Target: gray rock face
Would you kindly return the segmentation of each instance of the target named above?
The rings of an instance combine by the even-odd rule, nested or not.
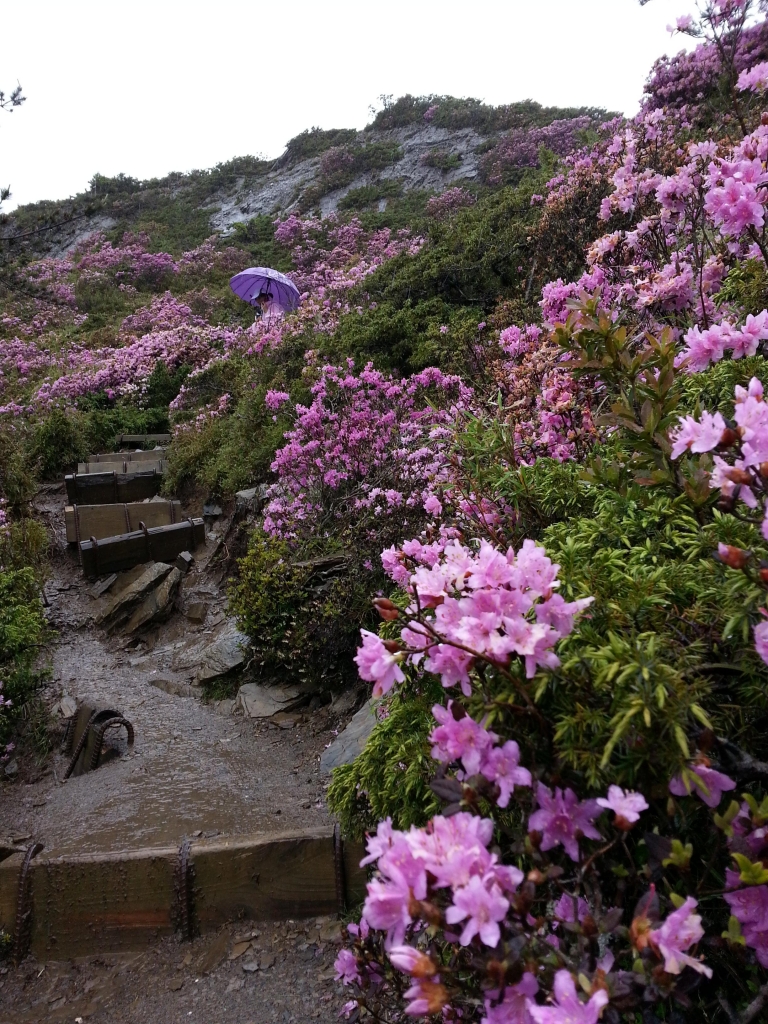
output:
[[[181,680],[165,676],[160,676],[149,679],[151,685],[173,696],[184,697],[200,697],[202,694],[202,688],[192,685]]]
[[[269,718],[278,713],[291,710],[303,697],[296,689],[273,686],[268,687],[253,683],[247,683],[240,687],[235,704],[249,718]]]
[[[238,631],[234,625],[230,625],[209,645],[204,648],[201,654],[199,666],[196,676],[196,682],[201,683],[226,675],[243,665],[246,659],[247,648],[249,643],[248,637]]]
[[[96,623],[107,627],[108,632],[114,633],[126,624],[147,596],[165,580],[171,572],[172,567],[164,563],[157,562],[152,564],[131,583],[113,597],[102,612],[95,617]],[[180,582],[181,575],[178,570],[174,570]]]
[[[182,579],[182,573],[175,566],[154,589],[150,591],[138,607],[134,610],[124,628],[125,632],[130,633],[152,622],[162,621],[168,617],[172,612],[174,604]]]
[[[320,763],[321,771],[328,772],[332,769],[342,765],[351,763],[361,753],[377,722],[373,700],[369,700],[353,717],[345,728],[328,748],[322,753]]]

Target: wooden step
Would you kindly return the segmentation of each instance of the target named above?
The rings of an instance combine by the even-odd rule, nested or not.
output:
[[[173,562],[182,551],[193,551],[205,542],[205,528],[203,519],[189,519],[179,523],[107,537],[101,540],[95,539],[82,540],[79,545],[81,562],[85,574],[90,577],[121,571],[149,561],[164,562]]]
[[[129,463],[158,461],[164,459],[165,449],[158,447],[150,450],[140,451],[130,451],[115,453],[109,453],[90,455],[86,461],[88,465],[96,465],[104,463],[125,461]]]
[[[110,471],[86,474],[70,474],[65,477],[68,504],[76,505],[105,504],[123,502],[138,502],[157,495],[162,487],[163,473],[154,468],[146,468],[146,464],[141,464],[142,469],[127,473],[115,473]]]
[[[156,457],[152,460],[133,463],[129,459],[113,454],[112,461],[79,463],[77,473],[87,475],[104,472],[125,473],[137,471],[141,472],[153,470],[164,472],[167,464],[164,460]]]
[[[65,507],[65,518],[67,543],[74,544],[85,538],[95,536],[97,540],[139,530],[141,521],[149,528],[168,525],[181,521],[182,517],[180,500],[172,501],[153,501],[116,504],[86,505],[69,505]]]
[[[28,867],[28,893],[23,910],[30,912],[24,944],[40,961],[144,949],[160,937],[180,930],[189,934],[205,933],[236,919],[281,920],[332,914],[355,906],[365,897],[366,872],[357,866],[364,853],[362,845],[335,841],[330,827],[296,833],[191,840],[184,856],[180,848],[166,847],[58,857],[40,853]],[[21,851],[0,861],[0,929],[14,937],[20,869],[24,858]]]

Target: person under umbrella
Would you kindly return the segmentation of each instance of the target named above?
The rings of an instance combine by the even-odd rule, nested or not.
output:
[[[252,302],[259,312],[257,313],[265,323],[279,319],[284,313],[284,309],[274,298],[271,292],[267,291],[261,291]]]

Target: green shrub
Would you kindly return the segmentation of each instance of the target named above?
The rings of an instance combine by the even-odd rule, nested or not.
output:
[[[360,625],[375,625],[370,603],[371,573],[362,569],[332,544],[309,543],[293,548],[283,541],[267,536],[258,526],[251,537],[247,553],[238,563],[239,576],[231,585],[229,595],[230,609],[237,615],[239,627],[250,636],[255,653],[254,665],[259,677],[289,679],[300,683],[308,690],[334,690],[343,688],[357,677],[352,657],[358,643]]]
[[[431,757],[431,745],[428,738],[434,726],[431,708],[437,702],[443,703],[442,688],[435,680],[426,681],[423,691],[402,690],[386,699],[382,706],[385,717],[375,727],[362,752],[352,764],[342,766],[334,770],[327,796],[330,808],[339,819],[344,834],[360,839],[366,831],[374,831],[378,822],[391,815],[395,828],[406,829],[413,825],[421,825],[439,810],[440,802],[426,783],[434,773],[435,764]]]

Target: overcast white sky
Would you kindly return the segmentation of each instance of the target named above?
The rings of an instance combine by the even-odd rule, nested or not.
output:
[[[28,99],[12,116],[0,116],[0,185],[11,184],[14,195],[4,211],[19,203],[66,197],[84,189],[95,171],[109,176],[121,172],[140,178],[205,167],[246,153],[277,157],[288,139],[308,127],[363,127],[379,94],[431,93],[473,96],[494,104],[532,98],[544,104],[595,105],[634,114],[647,72],[656,56],[680,49],[687,40],[669,36],[665,26],[694,7],[692,0],[655,0],[643,8],[634,0],[274,0],[270,4],[241,0],[24,0],[4,6],[0,31],[0,88],[8,92],[19,80]]]

